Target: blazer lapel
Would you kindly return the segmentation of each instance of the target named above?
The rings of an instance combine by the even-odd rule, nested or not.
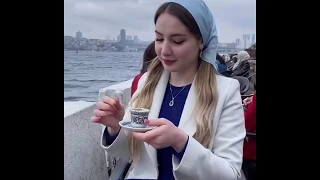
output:
[[[152,106],[151,106],[148,118],[151,119],[158,119],[161,107],[166,89],[169,77],[169,72],[164,70],[158,83],[155,89]],[[156,149],[146,143],[144,143],[144,145],[149,156],[152,161],[156,164],[157,164],[157,158]]]
[[[195,107],[196,100],[194,83],[193,83],[190,88],[185,104],[181,117],[180,122],[178,127],[186,132],[189,136],[193,136],[195,134],[196,130],[196,123],[195,118],[193,114],[193,111]],[[153,101],[148,118],[151,119],[158,119],[164,96],[169,78],[169,72],[164,70],[162,74],[158,84],[155,90]],[[153,162],[157,164],[157,158],[156,151],[153,147],[146,143],[144,143],[145,148],[150,158]]]
[[[167,85],[169,77],[169,72],[164,70],[156,87],[155,90],[153,98],[153,102],[151,107],[150,110],[148,118],[151,119],[158,119],[163,100]]]
[[[194,82],[193,83],[190,88],[186,101],[184,107],[180,120],[179,125],[178,127],[181,129],[190,136],[192,136],[195,134],[196,130],[196,121],[193,112],[194,108],[195,110],[196,96]]]

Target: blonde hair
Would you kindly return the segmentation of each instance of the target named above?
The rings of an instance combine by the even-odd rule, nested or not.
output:
[[[216,71],[213,65],[200,59],[198,71],[194,81],[196,96],[197,101],[193,112],[196,116],[196,132],[194,138],[199,142],[206,148],[210,146],[213,140],[212,137],[214,133],[213,130],[213,119],[218,98],[217,84],[216,77]],[[148,69],[149,73],[145,84],[140,93],[135,96],[132,100],[130,106],[145,108],[150,109],[153,101],[154,92],[158,82],[164,69],[164,68],[157,56],[155,59],[153,59]],[[134,165],[138,162],[140,158],[141,148],[142,142],[137,139],[133,138],[133,136],[129,134],[129,144],[131,155],[131,159]]]

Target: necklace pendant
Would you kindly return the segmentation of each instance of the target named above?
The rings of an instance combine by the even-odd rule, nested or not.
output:
[[[174,100],[172,100],[169,102],[169,106],[172,107],[174,104]]]

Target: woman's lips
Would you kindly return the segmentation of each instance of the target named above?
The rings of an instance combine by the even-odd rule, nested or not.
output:
[[[163,59],[163,61],[166,65],[170,66],[171,65],[175,62],[177,61],[175,60],[169,60]]]

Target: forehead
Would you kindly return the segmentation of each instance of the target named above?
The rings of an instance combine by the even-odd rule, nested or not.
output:
[[[170,14],[166,13],[162,13],[158,18],[156,24],[156,31],[160,32],[163,35],[180,34],[189,35],[190,33],[187,27],[176,17]]]

